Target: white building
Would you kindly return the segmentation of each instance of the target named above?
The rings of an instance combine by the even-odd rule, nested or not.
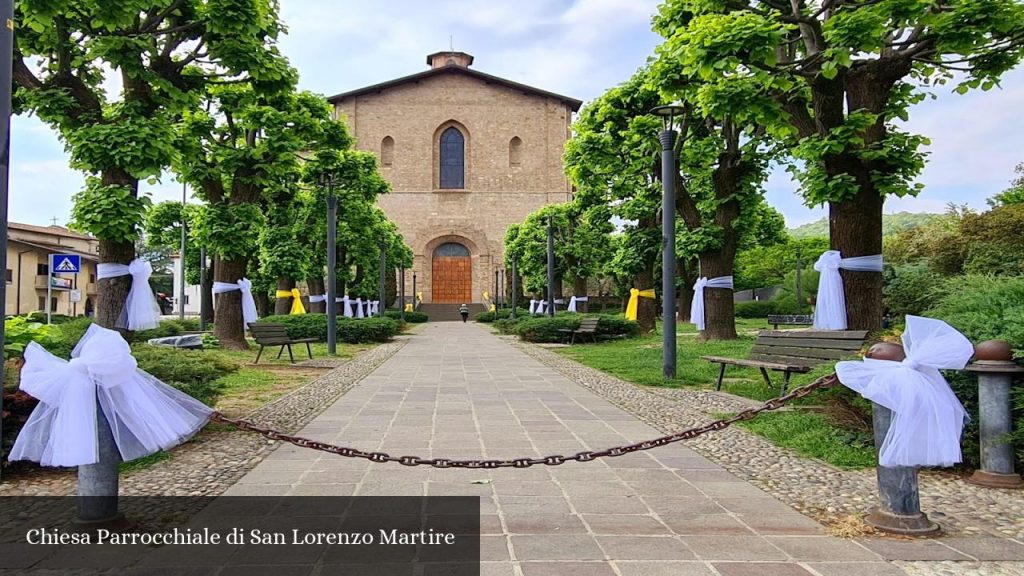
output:
[[[181,284],[183,280],[182,266],[179,254],[173,254],[171,257],[172,263],[173,285],[173,294],[169,295],[174,303],[174,314],[178,314],[180,309],[178,301],[181,293]],[[201,296],[200,286],[192,284],[185,284],[185,301],[184,305],[185,315],[200,315]]]

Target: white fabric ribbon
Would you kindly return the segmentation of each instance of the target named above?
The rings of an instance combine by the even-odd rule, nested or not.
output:
[[[309,298],[309,302],[312,303],[326,302],[327,298],[327,295],[310,295]]]
[[[352,306],[354,302],[346,295],[337,300],[343,304],[343,316],[349,318],[354,317]]]
[[[357,298],[355,301],[355,318],[364,318],[363,304],[361,298]]]
[[[547,304],[547,300],[540,300],[538,303],[537,308],[536,310],[537,314],[545,314]]]
[[[256,305],[251,292],[252,282],[245,278],[243,278],[234,283],[214,282],[213,289],[213,294],[219,294],[236,290],[241,291],[241,303],[243,319],[247,330],[249,324],[257,322],[258,316]]]
[[[845,330],[848,326],[843,285],[840,269],[865,272],[883,272],[883,262],[882,255],[842,258],[840,251],[830,250],[823,253],[814,265],[814,269],[820,273],[813,324],[814,328],[822,330]]]
[[[374,316],[378,314],[379,310],[379,300],[375,300],[370,303],[369,312],[369,316]]]
[[[136,258],[127,265],[116,263],[100,263],[97,267],[97,279],[103,279],[130,275],[132,279],[132,284],[123,309],[116,326],[133,331],[156,328],[159,324],[159,320],[161,312],[154,293],[149,284],[149,279],[152,273],[152,265],[147,261]],[[179,306],[184,304],[179,302]]]
[[[577,312],[577,302],[584,302],[588,301],[588,296],[572,296],[568,305],[567,310],[571,312]]]
[[[695,325],[699,331],[704,331],[706,326],[704,293],[705,288],[714,288],[733,289],[734,285],[733,276],[724,276],[709,279],[705,277],[700,277],[693,286],[694,292],[690,313],[691,319],[691,323]]]
[[[536,313],[536,309],[538,302],[537,300],[531,299],[530,301],[529,310],[529,314],[533,315],[534,314]]]
[[[943,321],[915,316],[906,316],[906,329],[902,336],[906,358],[902,362],[874,359],[838,362],[835,370],[842,384],[852,389],[868,399],[891,410],[893,414],[890,426],[880,450],[879,461],[882,466],[950,466],[961,461],[960,438],[967,415],[963,407],[939,371],[943,369],[963,369],[974,353],[974,348],[968,339]]]
[[[212,412],[207,406],[138,369],[127,343],[117,332],[92,324],[75,348],[70,362],[56,357],[34,342],[25,348],[20,389],[38,399],[39,403],[20,432],[10,454],[10,460],[32,460],[46,466],[74,466],[95,464],[99,458],[97,423],[97,401],[109,424],[122,459],[130,461],[180,444],[204,426]]]

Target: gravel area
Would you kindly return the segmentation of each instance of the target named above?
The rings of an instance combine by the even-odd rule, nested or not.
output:
[[[227,431],[210,427],[187,444],[174,448],[172,458],[159,462],[139,471],[122,475],[120,489],[122,495],[143,496],[163,495],[170,496],[216,496],[223,492],[257,464],[279,444],[253,434]],[[359,354],[335,369],[249,414],[245,419],[289,433],[298,430],[350,389],[360,380],[404,346],[406,339],[398,339]],[[24,477],[11,481],[5,478],[0,485],[0,496],[33,495],[72,495],[77,481],[73,470],[63,474],[50,474],[42,478]]]
[[[963,562],[945,561],[943,562],[895,562],[910,576],[1024,576],[1024,562]]]
[[[787,449],[778,447],[763,438],[738,428],[729,429],[705,435],[686,444],[736,475],[759,487],[799,511],[827,525],[841,523],[851,515],[858,516],[868,512],[875,504],[877,497],[874,470],[841,470],[820,461],[801,457]],[[658,429],[667,433],[705,423],[713,419],[709,414],[717,412],[733,412],[744,407],[741,402],[708,392],[658,389],[641,387],[585,366],[558,354],[529,344],[514,342],[517,347]],[[947,535],[987,534],[1024,540],[1024,490],[997,490],[970,485],[953,473],[923,470],[920,476],[922,509],[943,526]]]

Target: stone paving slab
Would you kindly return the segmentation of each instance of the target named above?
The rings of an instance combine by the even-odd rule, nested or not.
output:
[[[483,574],[539,575],[546,574],[673,574],[843,574],[841,566],[850,566],[849,574],[899,574],[903,573],[865,545],[825,535],[820,526],[681,444],[596,461],[522,470],[443,470],[374,464],[287,446],[280,446],[225,494],[408,495],[475,495],[481,497]],[[428,457],[497,458],[567,454],[633,442],[661,435],[652,427],[474,324],[432,323],[298,433],[303,436],[362,449]]]

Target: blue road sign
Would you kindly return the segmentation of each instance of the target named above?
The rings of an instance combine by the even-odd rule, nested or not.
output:
[[[81,256],[76,254],[50,254],[50,270],[54,273],[79,273],[81,270]]]

